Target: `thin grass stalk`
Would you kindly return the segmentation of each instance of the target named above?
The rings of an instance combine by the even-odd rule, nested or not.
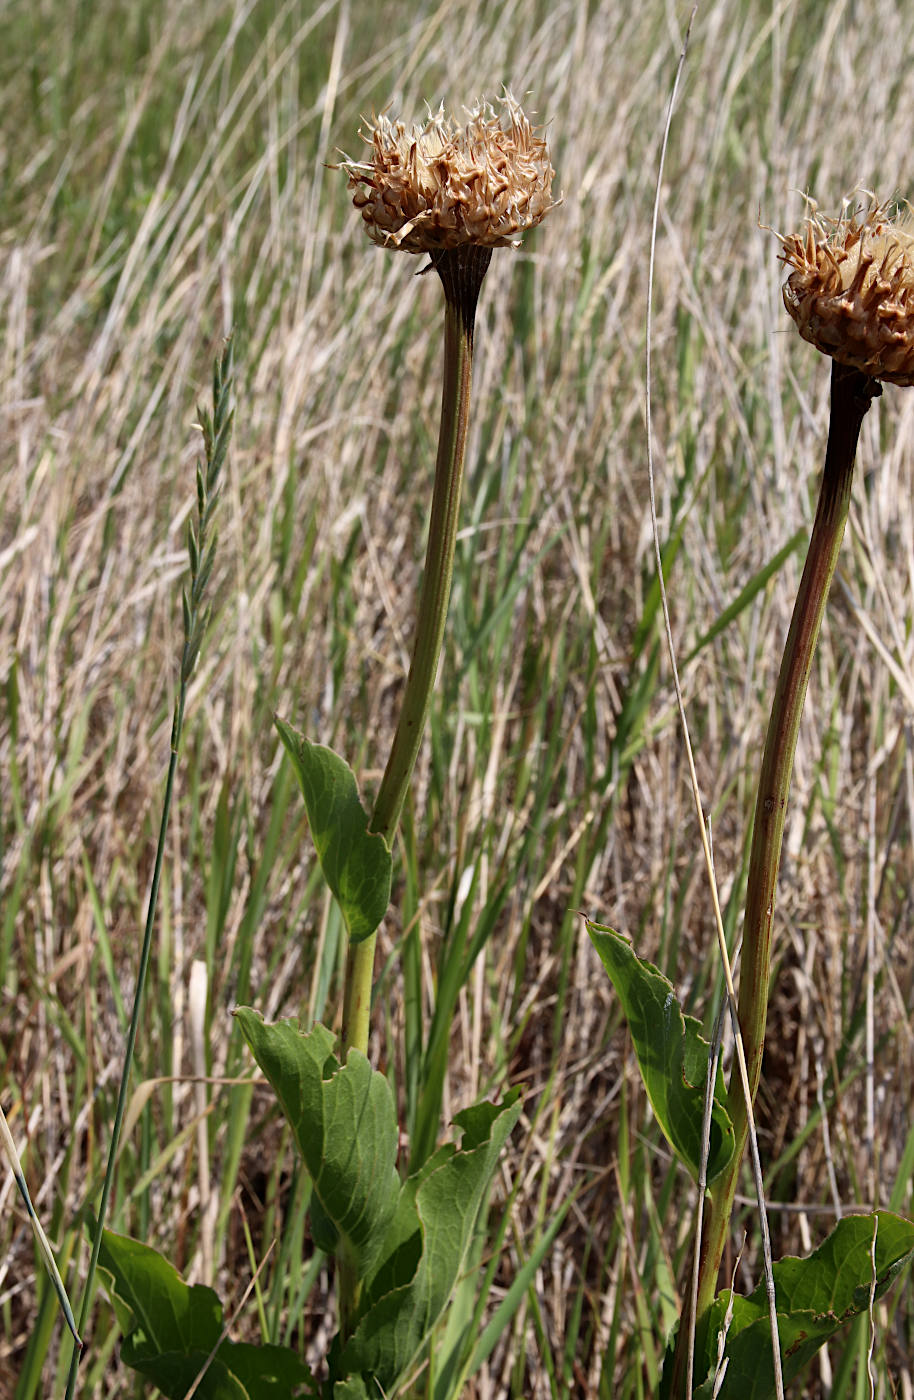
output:
[[[169,821],[186,698],[186,687],[182,682],[173,718],[170,754],[153,875],[130,1022],[125,1045],[123,1065],[112,1127],[105,1174],[94,1227],[93,1243],[79,1317],[79,1333],[84,1334],[94,1292],[94,1283],[117,1159],[123,1121],[148,968],[166,838]],[[70,1400],[75,1393],[76,1374],[81,1352],[74,1344],[66,1391],[66,1400]]]
[[[197,527],[188,528],[191,583],[190,593],[183,596],[184,641],[181,662],[179,693],[174,706],[170,743],[170,751],[153,872],[131,1014],[102,1190],[94,1225],[93,1242],[80,1311],[78,1332],[83,1338],[93,1298],[96,1272],[114,1177],[150,957],[160,883],[186,707],[187,694],[208,622],[209,611],[204,598],[215,556],[216,535],[210,537],[221,478],[233,426],[233,412],[230,407],[232,388],[232,344],[230,340],[214,369],[213,416],[200,411],[200,425],[204,439],[207,471],[197,468]],[[74,1342],[66,1389],[66,1400],[74,1397],[81,1350]]]
[[[704,1209],[707,1187],[707,1167],[710,1148],[710,1135],[715,1086],[722,1045],[724,1022],[730,1002],[729,995],[726,990],[715,1019],[708,1060],[701,1137],[701,1148],[697,1186],[697,1204],[695,1228],[696,1238],[700,1240],[703,1228]],[[680,1326],[685,1330],[687,1339],[686,1364],[686,1395],[691,1396],[693,1388],[696,1303],[698,1294],[700,1250],[696,1248],[692,1253],[692,1264],[687,1318],[681,1319]]]
[[[832,362],[830,426],[820,494],[807,557],[788,634],[769,723],[758,788],[751,850],[743,935],[738,1011],[752,1101],[758,1088],[764,1044],[770,972],[770,950],[776,886],[793,764],[808,680],[848,515],[859,430],[872,399],[882,393],[879,383],[862,372]],[[747,1104],[735,1070],[728,1091],[727,1108],[734,1126],[735,1144],[732,1161],[710,1188],[700,1266],[697,1311],[699,1329],[714,1297],[748,1131]]]
[[[751,1111],[752,1097],[737,1016],[736,997],[719,898],[709,831],[706,825],[679,673],[666,590],[657,512],[653,458],[651,344],[653,285],[657,230],[664,163],[677,90],[687,53],[691,27],[698,5],[691,12],[670,98],[659,160],[652,220],[648,277],[646,356],[646,390],[649,499],[659,592],[677,704],[714,913],[719,948],[726,985],[726,998],[734,1030],[736,1066],[733,1082],[739,1084],[750,1137],[753,1169],[762,1228],[765,1277],[769,1299],[776,1396],[782,1400],[783,1391],[770,1245],[758,1148]],[[705,1192],[705,1178],[714,1077],[710,1064],[699,1180],[699,1199],[695,1231],[696,1241],[690,1288],[686,1290],[686,1304],[677,1335],[671,1394],[691,1393],[696,1337],[696,1301],[700,1286],[700,1248]]]

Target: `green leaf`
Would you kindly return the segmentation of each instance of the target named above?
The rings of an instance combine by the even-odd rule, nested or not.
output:
[[[370,1393],[364,1380],[360,1377],[353,1377],[334,1383],[332,1391],[333,1400],[374,1400],[375,1396],[378,1400],[382,1400],[382,1395],[379,1389],[375,1385]]]
[[[361,942],[376,930],[388,909],[392,879],[392,858],[383,836],[368,831],[368,817],[360,801],[355,776],[347,764],[330,749],[310,742],[278,717],[274,720],[283,744],[292,761],[303,795],[314,844],[325,879],[341,908],[352,942]]]
[[[167,1400],[182,1400],[203,1371],[204,1375],[195,1393],[201,1400],[287,1400],[314,1385],[310,1373],[295,1353],[287,1348],[220,1341],[224,1323],[222,1306],[214,1290],[201,1285],[187,1286],[170,1263],[150,1247],[104,1229],[98,1266],[112,1301],[119,1326],[124,1335],[120,1356],[128,1366],[152,1380]]]
[[[616,932],[587,920],[585,926],[623,1005],[645,1087],[655,1115],[665,1136],[697,1181],[699,1165],[709,1045],[700,1033],[700,1023],[693,1017],[683,1015],[671,983],[655,966],[636,957],[628,942]],[[707,1172],[708,1184],[725,1168],[733,1155],[733,1126],[723,1103],[725,1086],[719,1069],[714,1093]]]
[[[874,1214],[850,1216],[841,1220],[820,1247],[808,1258],[784,1257],[773,1268],[784,1381],[789,1383],[834,1333],[868,1307],[875,1277],[875,1299],[883,1295],[914,1254],[914,1223],[884,1210]],[[749,1297],[733,1296],[733,1313],[726,1336],[727,1369],[719,1395],[722,1400],[765,1400],[775,1394],[768,1302],[763,1283]],[[732,1294],[725,1289],[711,1306],[705,1364],[700,1373],[708,1378],[694,1393],[701,1400],[710,1400],[713,1390],[713,1363],[717,1353],[717,1341]],[[875,1233],[875,1272],[873,1265],[873,1229]]]
[[[380,1384],[383,1393],[389,1393],[416,1359],[430,1333],[444,1311],[465,1264],[481,1206],[485,1198],[505,1140],[520,1115],[519,1091],[514,1089],[500,1106],[484,1102],[457,1115],[454,1122],[462,1131],[461,1147],[450,1144],[438,1150],[415,1176],[404,1182],[380,1266],[367,1282],[361,1313],[354,1333],[337,1358],[337,1375],[359,1374]]]
[[[396,1207],[401,1182],[395,1167],[398,1147],[398,1124],[390,1085],[361,1052],[352,1049],[342,1068],[333,1052],[336,1038],[322,1024],[303,1034],[292,1020],[266,1024],[260,1014],[246,1007],[234,1013],[254,1057],[273,1087],[294,1134],[323,1213],[311,1216],[322,1237],[320,1242],[334,1244],[333,1229],[339,1234],[338,1250],[344,1250],[355,1263],[362,1278],[378,1263]]]

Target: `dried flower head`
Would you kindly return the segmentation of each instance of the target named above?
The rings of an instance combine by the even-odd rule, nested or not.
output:
[[[800,233],[783,237],[781,258],[793,270],[783,289],[783,299],[803,338],[839,362],[862,371],[873,378],[905,386],[914,384],[914,236],[908,219],[892,219],[875,200],[868,209],[830,220],[820,215],[812,201],[809,215]]]
[[[360,209],[369,234],[378,245],[422,254],[474,244],[485,247],[516,246],[513,236],[538,224],[554,206],[550,191],[554,174],[546,144],[511,94],[505,91],[500,117],[486,100],[477,104],[462,127],[445,116],[443,107],[412,129],[381,115],[363,138],[372,149],[370,161],[344,161],[355,206]]]

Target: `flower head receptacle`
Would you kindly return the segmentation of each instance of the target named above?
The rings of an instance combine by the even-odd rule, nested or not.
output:
[[[517,246],[516,236],[537,225],[554,206],[551,191],[554,174],[545,139],[538,133],[512,95],[506,90],[499,114],[483,99],[470,111],[463,127],[445,115],[443,107],[411,128],[382,114],[363,137],[371,151],[370,160],[344,162],[355,206],[360,209],[369,236],[381,246],[414,253],[433,254],[469,246],[484,247]]]
[[[914,224],[904,218],[890,218],[884,207],[873,201],[868,209],[831,219],[819,214],[814,203],[801,232],[781,237],[781,258],[792,271],[783,289],[783,300],[802,337],[839,363],[875,379],[903,386],[914,385]]]

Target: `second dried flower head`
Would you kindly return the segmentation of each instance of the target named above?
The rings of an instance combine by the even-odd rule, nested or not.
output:
[[[371,149],[370,160],[344,162],[356,207],[360,209],[370,237],[380,245],[414,253],[429,253],[471,245],[491,248],[513,245],[517,235],[538,224],[554,205],[551,190],[554,174],[546,143],[509,92],[504,93],[499,114],[484,100],[471,110],[463,127],[445,115],[442,107],[425,121],[408,128],[381,115],[364,138]]]
[[[781,237],[783,261],[793,270],[783,289],[784,302],[802,337],[839,362],[877,379],[904,386],[914,385],[914,233],[908,219],[893,219],[875,200],[868,209],[833,219],[822,217],[814,204],[801,232]]]

